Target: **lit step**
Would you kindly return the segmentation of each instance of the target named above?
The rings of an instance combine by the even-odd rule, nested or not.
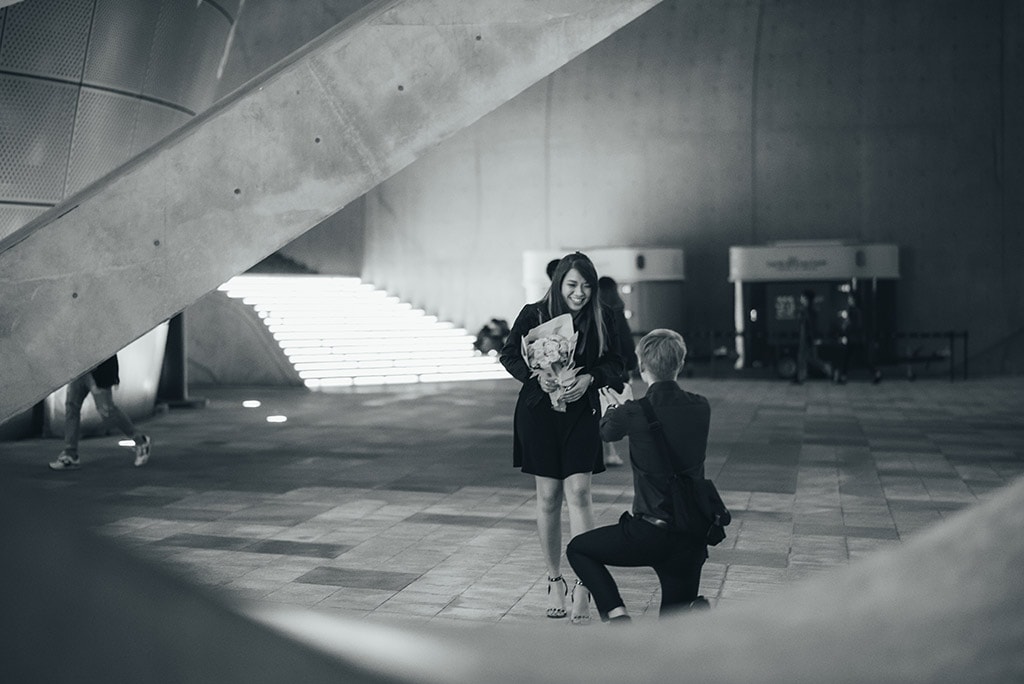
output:
[[[337,315],[325,315],[321,316],[305,315],[288,315],[263,316],[264,324],[268,326],[286,326],[300,328],[307,326],[327,325],[331,326],[342,325],[352,328],[367,327],[372,326],[376,329],[386,328],[409,327],[421,328],[426,327],[448,328],[455,327],[452,323],[439,321],[433,316],[405,317],[397,317],[393,320],[379,317],[364,317]]]
[[[328,276],[244,275],[233,278],[219,288],[229,297],[238,299],[255,310],[307,386],[313,389],[336,387],[493,379],[508,379],[508,374],[493,355],[482,355],[473,348],[475,338],[464,329],[444,321],[356,278]]]
[[[384,360],[353,362],[340,361],[330,366],[319,366],[315,368],[304,368],[299,370],[300,377],[304,379],[319,377],[323,378],[366,375],[408,373],[411,368],[421,372],[439,372],[450,371],[465,372],[495,369],[495,364],[486,356],[464,358],[456,361],[451,359],[417,360],[395,359],[390,361]]]
[[[367,364],[382,362],[398,363],[394,354],[368,352],[357,354],[320,354],[294,355],[289,357],[296,370],[328,369],[336,366],[340,363]],[[467,357],[464,349],[447,351],[443,350],[412,350],[407,354],[403,355],[401,362],[411,364],[422,362],[426,364],[442,360],[463,359]]]
[[[337,354],[387,351],[391,353],[411,351],[418,349],[428,350],[445,349],[473,349],[473,340],[466,337],[451,338],[441,337],[427,337],[414,340],[404,339],[391,339],[383,336],[377,340],[333,340],[331,344],[326,344],[321,340],[305,340],[279,341],[278,343],[289,357],[296,353],[307,353],[311,349]]]
[[[305,385],[311,389],[323,389],[335,387],[342,387],[378,385],[410,384],[420,382],[455,382],[479,380],[506,379],[510,376],[502,369],[493,369],[488,371],[472,372],[456,372],[391,375],[377,375],[335,378],[311,379],[305,381]]]
[[[467,338],[466,331],[454,328],[444,329],[416,329],[396,327],[377,330],[353,330],[326,326],[319,330],[296,330],[289,328],[281,329],[275,326],[267,326],[279,342],[284,342],[321,339],[331,344],[380,339],[382,333],[387,333],[389,337],[412,337],[416,339],[431,338]]]

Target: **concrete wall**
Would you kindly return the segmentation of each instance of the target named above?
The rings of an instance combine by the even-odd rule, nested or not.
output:
[[[216,290],[209,293],[188,308],[186,318],[189,383],[193,385],[269,386],[289,385],[302,386],[302,381],[256,312],[240,300],[230,298],[224,293]]]
[[[522,250],[626,245],[684,247],[691,328],[731,329],[733,291],[727,281],[727,247],[777,240],[828,238],[897,243],[903,254],[898,313],[904,330],[970,330],[973,371],[1024,371],[1024,280],[1020,267],[1024,207],[1012,189],[1024,187],[1022,12],[1019,2],[867,2],[678,0],[666,2],[371,192],[367,199],[365,278],[417,304],[472,328],[493,315],[513,317],[522,301],[520,257]]]
[[[688,329],[732,329],[733,290],[728,282],[728,246],[810,238],[896,243],[901,247],[903,275],[897,290],[903,330],[970,330],[973,372],[1024,371],[1024,230],[1024,201],[1014,189],[1024,187],[1024,7],[1013,0],[776,0],[669,0],[369,192],[363,207],[284,248],[288,256],[319,255],[324,272],[356,274],[444,318],[474,329],[492,316],[512,318],[522,303],[521,254],[524,250],[622,246],[681,247],[686,251]],[[308,0],[306,12],[284,12],[266,0],[245,5],[228,70],[257,69],[260,60],[277,59],[359,5]]]

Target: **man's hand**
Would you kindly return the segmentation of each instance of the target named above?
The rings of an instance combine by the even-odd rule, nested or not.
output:
[[[608,410],[622,405],[622,397],[608,387],[604,387],[599,390],[600,395],[608,403]]]

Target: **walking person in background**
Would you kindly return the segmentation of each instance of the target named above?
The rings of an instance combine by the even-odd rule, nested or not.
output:
[[[554,270],[551,285],[542,300],[523,306],[498,357],[510,374],[522,383],[514,413],[513,466],[534,477],[537,499],[537,526],[548,575],[548,618],[566,618],[565,602],[570,590],[560,571],[563,550],[561,520],[563,500],[568,506],[570,534],[574,537],[594,527],[591,486],[592,474],[605,471],[598,425],[600,414],[599,389],[619,380],[624,370],[616,325],[610,311],[601,305],[597,295],[599,277],[590,259],[578,251],[562,258]],[[564,411],[555,410],[548,394],[560,389],[556,381],[534,374],[522,351],[522,340],[533,328],[563,314],[570,314],[577,339],[573,360],[579,370],[569,386],[564,388]],[[589,593],[578,580],[571,594],[572,623],[585,624],[590,620]]]
[[[78,447],[81,434],[81,408],[87,396],[92,394],[96,408],[104,423],[116,428],[134,440],[134,465],[138,467],[146,464],[150,456],[151,446],[150,438],[138,431],[129,416],[114,402],[112,388],[120,383],[118,358],[115,354],[90,371],[73,380],[67,387],[64,428],[65,447],[54,461],[49,463],[50,468],[57,471],[76,469],[80,466]]]
[[[838,332],[840,347],[840,360],[839,367],[833,370],[833,381],[838,384],[846,384],[851,361],[856,354],[871,373],[872,382],[876,384],[881,381],[882,375],[880,371],[875,365],[872,344],[867,335],[861,310],[857,303],[856,295],[852,291],[847,297],[847,304],[839,313],[839,328]]]
[[[620,347],[619,352],[624,361],[625,371],[619,381],[610,383],[609,389],[617,394],[618,404],[633,399],[632,389],[630,384],[632,372],[637,369],[637,360],[631,331],[625,313],[625,303],[620,295],[618,285],[614,279],[608,276],[601,276],[599,280],[599,298],[602,304],[610,309],[620,332],[619,339]],[[619,442],[604,442],[604,465],[609,466],[620,466],[625,463],[616,446]],[[605,398],[606,394],[603,390],[600,396],[603,416],[610,402]]]
[[[607,566],[632,567],[652,566],[661,583],[661,616],[681,609],[709,607],[708,601],[698,595],[702,567],[707,557],[707,544],[674,528],[673,498],[671,488],[673,473],[681,473],[692,478],[703,478],[710,423],[710,405],[705,397],[682,390],[676,379],[684,364],[687,350],[682,336],[669,329],[656,329],[644,336],[637,347],[641,377],[649,386],[646,397],[671,448],[672,464],[665,462],[642,406],[636,401],[619,402],[616,396],[609,396],[610,407],[600,422],[601,438],[607,441],[630,437],[630,461],[633,471],[634,493],[632,512],[624,512],[617,524],[594,529],[572,539],[567,548],[567,558],[574,571],[590,589],[602,620],[617,623],[629,623],[630,617]]]
[[[811,288],[801,292],[797,314],[798,320],[798,344],[796,373],[792,381],[796,384],[801,384],[808,378],[808,367],[812,366],[827,378],[832,378],[831,367],[821,359],[818,353],[819,336],[816,303],[816,293]]]

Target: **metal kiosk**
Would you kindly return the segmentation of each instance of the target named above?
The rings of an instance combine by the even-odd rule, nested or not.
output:
[[[899,246],[886,244],[855,244],[839,241],[778,242],[763,246],[730,246],[730,280],[734,285],[734,311],[736,335],[737,368],[774,368],[780,377],[795,376],[799,326],[798,317],[801,292],[813,291],[817,320],[818,352],[823,361],[837,363],[840,351],[842,318],[849,316],[851,302],[858,308],[863,330],[864,349],[870,365],[893,355],[889,333],[895,329],[895,282],[899,277]]]

